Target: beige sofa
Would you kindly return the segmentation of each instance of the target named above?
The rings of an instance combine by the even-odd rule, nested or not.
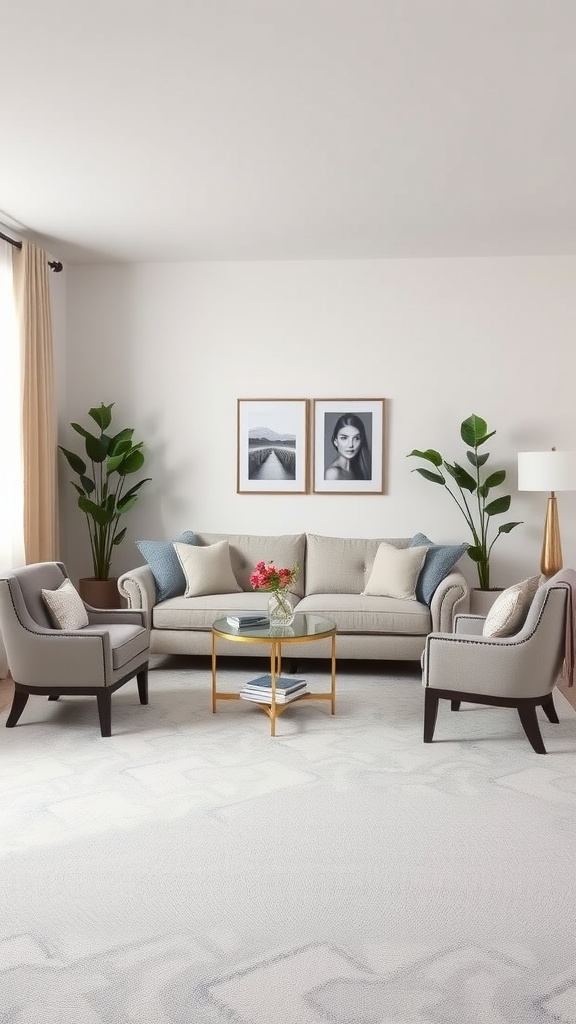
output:
[[[434,593],[429,607],[419,601],[362,595],[382,539],[400,549],[410,546],[410,538],[340,538],[309,534],[268,536],[204,533],[194,533],[198,545],[211,545],[223,540],[228,540],[232,569],[242,592],[194,597],[176,597],[157,603],[154,577],[148,564],[123,573],[118,582],[119,591],[130,608],[145,610],[151,628],[150,654],[178,654],[205,655],[211,653],[211,627],[215,619],[233,611],[265,610],[269,595],[251,589],[249,576],[257,561],[273,562],[278,567],[300,564],[300,572],[290,596],[296,611],[323,615],[335,621],[338,629],[337,654],[339,659],[373,659],[416,660],[421,657],[427,636],[431,631],[452,632],[454,613],[468,609],[469,587],[457,566],[442,581]],[[289,646],[292,657],[328,657],[329,640]],[[218,654],[255,656],[256,648],[252,645],[219,641]]]

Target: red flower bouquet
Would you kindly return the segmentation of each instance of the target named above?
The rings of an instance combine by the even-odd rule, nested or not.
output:
[[[277,593],[286,590],[296,581],[299,571],[299,565],[295,564],[292,568],[276,568],[273,563],[267,563],[260,561],[255,566],[250,576],[250,584],[256,590],[268,591]]]

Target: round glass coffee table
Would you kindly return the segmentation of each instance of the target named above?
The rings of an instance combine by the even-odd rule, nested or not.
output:
[[[273,627],[269,625],[244,628],[237,628],[229,623],[227,617],[218,618],[212,625],[212,712],[216,713],[217,700],[240,700],[239,692],[226,692],[217,690],[217,660],[216,647],[218,638],[245,644],[266,644],[270,646],[270,670],[272,697],[270,702],[256,704],[270,717],[271,736],[275,736],[275,721],[287,708],[304,701],[331,701],[331,715],[335,715],[336,691],[336,625],[333,621],[314,614],[297,613],[291,626]],[[276,701],[276,681],[281,672],[282,648],[291,644],[313,642],[331,637],[331,683],[330,690],[325,692],[308,692],[290,702],[281,704]]]

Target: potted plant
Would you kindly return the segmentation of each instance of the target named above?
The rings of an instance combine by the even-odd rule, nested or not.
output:
[[[487,452],[480,453],[479,449],[497,432],[488,430],[486,421],[473,414],[462,422],[460,429],[461,439],[467,447],[466,456],[472,471],[457,462],[450,463],[437,451],[432,449],[420,450],[415,449],[407,456],[421,458],[431,465],[433,469],[418,467],[414,470],[428,480],[445,488],[455,502],[465,519],[472,536],[473,543],[467,548],[467,553],[477,566],[479,591],[496,591],[490,585],[490,558],[493,545],[500,535],[509,533],[520,523],[515,521],[500,524],[494,536],[490,539],[493,518],[507,512],[511,502],[510,494],[490,498],[490,492],[503,484],[506,478],[506,471],[502,469],[488,473],[484,468],[490,456]]]
[[[79,581],[80,594],[86,602],[96,607],[116,607],[120,604],[116,577],[109,577],[113,550],[121,543],[126,533],[126,528],[119,529],[119,521],[136,503],[140,489],[150,478],[144,478],[125,491],[126,478],[141,470],[144,463],[143,442],[133,442],[134,428],[126,428],[115,434],[110,433],[113,403],[106,405],[102,404],[98,407],[89,409],[89,415],[99,427],[99,433],[91,433],[78,423],[72,422],[71,426],[84,440],[85,458],[59,445],[70,467],[79,479],[71,482],[78,494],[78,507],[85,514],[89,534],[94,576]]]

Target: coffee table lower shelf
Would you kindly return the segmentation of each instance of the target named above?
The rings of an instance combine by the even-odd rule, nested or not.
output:
[[[281,675],[282,646],[287,644],[302,643],[331,638],[331,681],[330,690],[325,692],[309,692],[289,702],[277,703],[274,699],[269,702],[253,701],[244,702],[256,706],[269,716],[271,737],[276,735],[275,725],[278,718],[291,706],[310,701],[330,701],[331,715],[335,715],[336,705],[336,623],[318,616],[300,614],[296,616],[292,627],[281,635],[274,634],[269,628],[240,631],[229,625],[226,618],[218,619],[212,626],[212,712],[216,714],[217,700],[241,700],[239,692],[217,691],[217,656],[216,645],[218,637],[237,642],[257,644],[265,643],[270,645],[270,674],[273,682]]]

